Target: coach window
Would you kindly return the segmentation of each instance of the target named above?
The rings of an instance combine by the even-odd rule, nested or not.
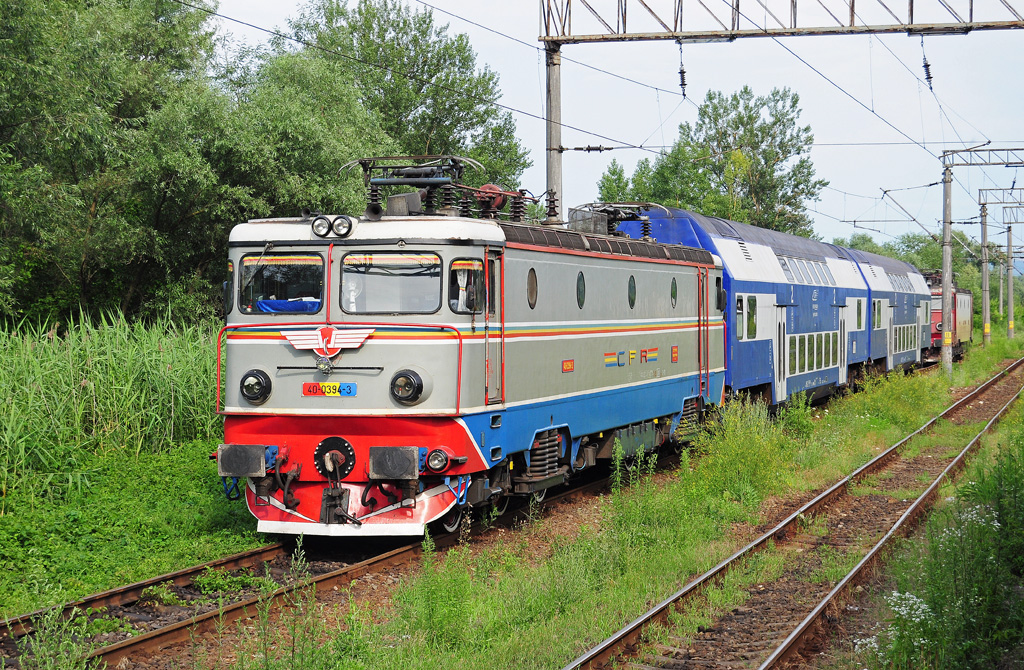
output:
[[[223,285],[223,304],[225,316],[229,314],[232,310],[234,301],[233,299],[234,291],[234,262],[229,259],[227,271],[228,278]]]
[[[744,331],[743,324],[745,323],[744,312],[744,301],[743,296],[737,296],[736,301],[736,331],[738,340],[744,340]]]
[[[823,334],[819,332],[816,336],[816,368],[820,369],[824,367],[823,349]]]
[[[833,332],[831,338],[831,345],[832,359],[833,365],[839,365],[838,354],[838,333]]]
[[[482,312],[485,304],[484,281],[484,270],[483,261],[476,259],[456,259],[451,262],[449,288],[449,306],[453,312],[465,314],[476,314]]]
[[[355,252],[342,257],[341,306],[346,313],[370,314],[433,313],[440,310],[443,266],[438,254],[411,252]]]
[[[578,306],[581,310],[583,308],[585,301],[585,292],[586,294],[584,274],[581,270],[577,275],[576,290],[576,294]]]
[[[834,286],[837,284],[827,264],[823,264],[823,269],[831,285]]]
[[[262,313],[315,313],[321,310],[324,268],[324,260],[320,254],[271,253],[262,252],[243,255],[240,277],[240,311],[245,314]]]
[[[806,336],[800,334],[799,339],[799,351],[798,355],[799,361],[799,372],[802,373],[806,371]]]
[[[671,283],[670,293],[671,305],[674,309],[677,304],[677,280],[673,276]]]
[[[782,269],[789,282],[795,282],[795,278],[793,273],[788,264],[786,259],[782,257],[779,257],[779,262]]]
[[[757,324],[756,313],[756,297],[750,295],[747,299],[746,330],[746,335],[747,339],[755,339],[756,337]]]
[[[790,336],[789,341],[789,374],[792,375],[797,373],[797,338],[794,336]]]
[[[627,294],[629,307],[632,309],[635,307],[636,297],[636,284],[634,276],[630,275],[628,282],[628,289]]]
[[[819,273],[815,262],[808,261],[807,265],[811,273],[814,283],[819,284],[825,283]]]
[[[812,284],[816,282],[815,281],[807,264],[804,261],[800,260],[797,262],[806,280],[806,283]]]

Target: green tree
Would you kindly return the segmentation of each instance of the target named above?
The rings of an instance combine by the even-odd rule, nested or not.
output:
[[[640,198],[795,234],[814,236],[811,222],[806,213],[805,201],[817,199],[826,181],[815,179],[813,166],[807,154],[813,141],[809,126],[799,126],[799,97],[788,89],[775,89],[767,96],[755,96],[747,86],[730,96],[711,91],[700,106],[695,124],[682,123],[679,137],[670,150],[657,157],[652,164],[643,160],[629,181],[631,194],[646,196]]]
[[[866,233],[854,233],[848,238],[836,238],[832,241],[835,245],[881,255],[887,255],[885,249],[875,241],[873,237]]]
[[[0,40],[4,55],[0,89],[0,159],[4,160],[3,180],[14,187],[5,193],[0,213],[5,234],[1,261],[12,284],[8,310],[17,302],[22,313],[43,315],[55,311],[73,311],[72,304],[85,307],[116,306],[124,292],[125,268],[141,258],[159,255],[152,224],[130,194],[127,145],[131,134],[146,125],[147,115],[183,82],[202,76],[203,68],[212,51],[212,33],[205,28],[206,14],[166,0],[144,0],[128,3],[111,0],[26,0],[0,5]]]
[[[399,0],[361,0],[351,9],[341,0],[313,0],[292,24],[296,36],[326,51],[310,50],[312,56],[327,58],[344,58],[354,75],[362,103],[378,114],[385,132],[397,142],[401,152],[411,155],[442,154],[466,155],[482,161],[487,168],[487,175],[466,174],[466,181],[475,185],[491,180],[509,188],[517,188],[523,171],[532,164],[515,135],[515,126],[510,114],[496,105],[500,95],[497,74],[487,67],[477,67],[476,55],[465,34],[449,35],[448,25],[437,25],[430,9],[414,11]]]
[[[616,159],[612,159],[607,169],[598,182],[598,199],[602,202],[627,202],[633,200],[630,187],[630,179],[626,177],[624,168]]]

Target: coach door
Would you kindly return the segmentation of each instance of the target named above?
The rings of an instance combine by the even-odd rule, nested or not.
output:
[[[484,312],[484,331],[486,364],[485,369],[485,389],[487,405],[504,402],[504,324],[502,291],[503,285],[502,258],[499,251],[487,249],[486,272],[487,276],[486,289],[487,308]]]
[[[775,403],[780,402],[787,398],[786,369],[787,357],[786,338],[786,306],[776,306],[776,337],[775,348],[776,352],[775,361]]]
[[[848,358],[847,354],[848,342],[847,336],[848,328],[847,322],[849,311],[849,307],[843,306],[839,308],[839,316],[838,320],[839,330],[838,373],[838,385],[845,385],[848,380]]]

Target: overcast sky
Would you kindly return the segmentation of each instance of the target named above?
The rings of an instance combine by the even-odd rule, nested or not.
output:
[[[884,189],[930,232],[941,233],[942,198],[941,179],[940,151],[991,142],[988,148],[1024,148],[1024,31],[1012,30],[925,37],[923,49],[932,69],[934,95],[925,84],[921,38],[902,35],[738,39],[731,43],[684,45],[683,58],[687,75],[686,101],[679,93],[679,48],[673,41],[567,45],[562,49],[562,122],[616,141],[563,129],[563,146],[630,144],[647,148],[598,153],[564,153],[564,203],[571,205],[593,201],[597,196],[596,182],[614,156],[630,172],[637,161],[674,142],[681,122],[696,120],[696,106],[711,89],[729,94],[746,85],[762,96],[775,87],[788,87],[800,95],[801,122],[810,125],[816,141],[811,155],[818,177],[830,182],[818,202],[808,203],[817,233],[827,240],[865,231],[881,243],[905,233],[924,231],[887,198],[881,198]],[[499,73],[504,105],[543,117],[545,72],[538,36],[541,32],[538,0],[406,0],[416,11],[433,7],[437,22],[468,35],[480,63]],[[980,240],[978,189],[1010,187],[1019,174],[1015,167],[954,168],[953,218],[968,235]],[[297,0],[220,0],[219,13],[267,28],[284,28],[304,3]],[[518,134],[535,163],[524,175],[523,186],[538,194],[546,189],[544,121],[515,113]],[[221,19],[221,31],[249,44],[267,39],[266,34]],[[975,2],[975,20],[1012,19],[996,0]],[[574,33],[600,32],[581,5],[574,5]],[[948,15],[932,14],[926,0],[918,0],[917,21],[949,21]],[[630,1],[630,30],[654,30],[641,21],[642,7]],[[648,0],[649,5],[670,21],[674,4],[668,0]],[[615,0],[590,0],[593,7],[604,8],[608,20],[614,20]],[[570,59],[646,84],[640,85],[573,63]],[[1004,228],[995,225],[989,232],[991,240],[1005,243]],[[989,206],[990,222],[1003,221],[1002,206]],[[849,10],[835,0],[824,0],[840,16]],[[891,19],[864,14],[867,23],[892,23]],[[966,16],[967,0],[955,0],[951,4]],[[857,5],[859,12],[872,11],[867,2]],[[816,11],[807,0],[800,13]],[[905,3],[887,3],[900,13]],[[1009,0],[1021,12],[1024,2]]]

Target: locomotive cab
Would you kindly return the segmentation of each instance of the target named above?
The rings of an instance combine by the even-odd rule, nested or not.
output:
[[[291,532],[288,523],[317,524],[303,533],[343,534],[369,515],[381,517],[361,534],[419,534],[424,524],[466,498],[470,473],[488,467],[462,425],[451,418],[471,408],[502,403],[500,264],[502,239],[495,223],[446,217],[357,221],[345,239],[313,235],[309,218],[254,221],[236,227],[231,236],[232,301],[225,330],[224,383],[225,443],[217,454],[222,476],[249,477],[244,493],[263,531]]]

